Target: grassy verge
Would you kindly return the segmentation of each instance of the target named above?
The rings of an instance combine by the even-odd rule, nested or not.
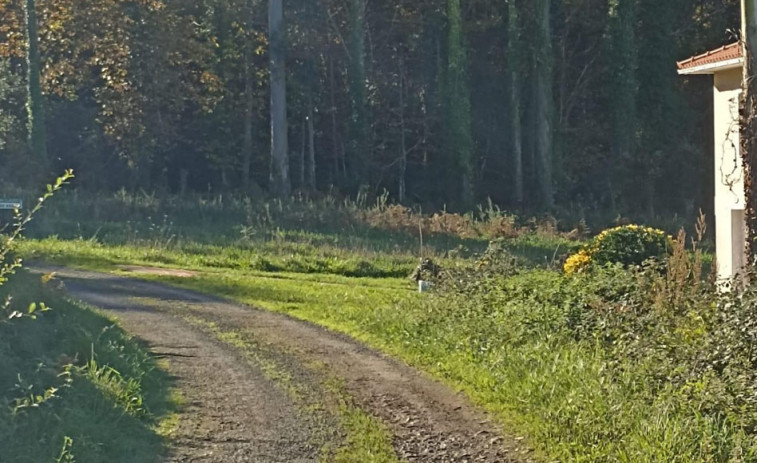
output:
[[[663,379],[679,367],[662,356],[667,341],[659,332],[650,333],[650,350],[617,354],[618,344],[608,340],[634,329],[635,318],[620,322],[597,321],[593,316],[634,301],[634,312],[651,310],[650,300],[640,298],[641,282],[628,272],[618,271],[577,278],[566,277],[552,270],[515,267],[468,277],[464,286],[428,295],[417,295],[406,278],[351,278],[340,275],[256,271],[232,266],[225,269],[194,264],[196,277],[149,276],[165,282],[218,295],[308,320],[350,335],[416,365],[464,392],[498,416],[502,423],[539,449],[546,458],[577,462],[617,461],[626,462],[660,462],[727,461],[734,455],[752,455],[753,439],[732,408],[725,416],[700,411],[696,402],[705,400],[719,383],[699,377],[679,384]],[[92,260],[77,262],[103,269],[110,265],[107,248],[94,248]],[[687,331],[682,321],[686,317],[659,321],[659,330]],[[150,264],[149,258],[139,257],[141,250],[124,248],[127,263],[129,256]],[[618,332],[609,334],[601,330],[610,326]],[[750,461],[751,457],[743,456],[731,461]],[[672,344],[680,351],[681,339]],[[99,261],[97,249],[105,250]]]
[[[96,310],[63,299],[40,282],[40,278],[20,273],[1,288],[3,297],[13,295],[10,311],[26,312],[32,302],[45,301],[50,311],[35,311],[36,318],[17,318],[0,324],[0,411],[0,461],[17,462],[143,462],[160,461],[163,450],[163,435],[171,431],[172,411],[177,406],[177,397],[171,394],[168,377],[143,346],[131,339],[111,320]]]
[[[323,208],[299,216],[279,205],[279,216],[267,209],[265,223],[280,223],[283,229],[250,225],[241,241],[228,232],[216,241],[184,234],[182,239],[109,239],[64,241],[50,238],[21,244],[25,256],[115,272],[123,264],[189,268],[198,273],[188,278],[153,275],[144,277],[214,294],[305,319],[348,334],[434,374],[496,414],[503,425],[541,451],[545,461],[586,462],[757,462],[757,372],[753,346],[757,344],[757,329],[753,316],[756,296],[724,302],[701,284],[703,256],[697,256],[699,269],[687,262],[691,257],[680,249],[666,269],[652,268],[636,273],[613,267],[570,277],[549,269],[579,244],[555,233],[514,231],[499,242],[499,251],[473,265],[469,255],[492,235],[473,236],[508,224],[503,215],[481,223],[450,215],[420,218],[389,208],[377,209],[341,231],[327,227],[330,218],[342,220]],[[433,236],[426,250],[447,268],[468,268],[432,294],[418,295],[406,277],[417,261],[410,226],[417,219],[446,232]],[[352,421],[355,429],[374,427],[359,417]],[[314,232],[302,231],[312,219]]]

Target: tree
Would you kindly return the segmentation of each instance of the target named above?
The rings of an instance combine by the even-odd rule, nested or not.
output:
[[[270,99],[271,131],[271,153],[270,188],[274,195],[282,198],[289,196],[291,189],[289,174],[289,166],[287,112],[285,62],[285,40],[283,22],[283,0],[269,0],[269,39],[270,79],[271,95]]]
[[[358,184],[366,179],[369,154],[369,131],[367,113],[366,88],[365,53],[365,26],[366,0],[350,0],[350,17],[351,35],[349,51],[349,85],[351,106],[350,125],[350,140],[349,145],[351,162],[354,179]]]
[[[753,265],[757,256],[757,182],[755,178],[755,166],[757,166],[757,81],[754,77],[757,70],[757,0],[742,0],[742,41],[745,56],[744,65],[744,75],[741,102],[741,118],[740,122],[741,148],[741,154],[745,174],[744,178],[746,201],[747,240],[746,245],[747,262],[749,266]]]
[[[11,71],[10,61],[4,58],[0,58],[0,150],[4,149],[17,130],[18,124],[18,119],[14,111],[19,103],[23,101],[20,90],[23,85],[20,78]]]
[[[636,11],[635,0],[610,0],[610,15],[609,32],[611,45],[610,56],[610,69],[612,81],[610,98],[612,125],[611,155],[608,159],[608,164],[606,180],[608,185],[608,194],[612,209],[615,209],[615,193],[613,187],[614,166],[629,162],[633,155],[636,141],[637,127],[636,101],[638,92],[637,73],[636,65],[637,61],[635,37]]]
[[[255,80],[253,62],[254,49],[256,45],[255,40],[255,35],[253,31],[254,19],[254,0],[246,0],[244,6],[246,10],[246,17],[244,34],[245,38],[244,49],[244,98],[245,102],[244,121],[242,152],[242,158],[241,187],[245,195],[251,193],[258,194],[261,188],[251,178],[251,166],[254,148],[253,141],[253,136],[255,113]]]
[[[458,193],[458,198],[462,204],[468,207],[472,205],[474,200],[473,169],[472,153],[473,149],[473,143],[471,131],[471,106],[467,72],[468,66],[466,49],[463,36],[460,0],[447,0],[447,11],[448,27],[447,31],[448,47],[448,55],[445,84],[446,102],[446,119],[450,168],[449,174],[452,178],[451,188]]]
[[[688,214],[712,196],[705,193],[713,175],[707,147],[712,134],[708,98],[681,98],[709,93],[704,79],[677,77],[672,62],[724,42],[723,31],[739,22],[739,0],[395,0],[287,0],[281,43],[265,21],[269,13],[284,8],[282,0],[270,10],[264,0],[97,0],[38,0],[40,88],[45,98],[47,143],[66,165],[78,166],[80,187],[254,192],[255,185],[271,180],[271,193],[290,189],[286,120],[296,118],[299,155],[298,186],[313,190],[315,184],[345,193],[386,190],[429,211],[449,204],[465,208],[477,197],[491,196],[500,206],[522,207],[524,214],[547,210],[556,202],[594,217],[620,214],[636,219],[656,214]],[[28,0],[0,0],[0,55],[16,80],[26,74],[27,40],[25,13]],[[4,148],[0,146],[0,169],[16,173],[34,158],[25,154],[26,89],[22,87],[13,99],[0,101],[0,125],[13,126]]]
[[[508,0],[507,7],[507,26],[508,42],[507,47],[508,70],[509,98],[507,107],[510,137],[510,145],[512,161],[512,172],[514,196],[514,201],[517,206],[522,207],[524,199],[524,185],[522,139],[521,103],[520,88],[521,83],[520,74],[521,61],[520,56],[520,25],[518,8],[514,0]]]
[[[38,39],[38,29],[35,0],[26,0],[25,16],[27,39],[27,70],[28,100],[27,104],[28,114],[28,140],[30,149],[37,163],[44,166],[47,162],[47,147],[45,117],[45,108],[41,84],[41,69]]]
[[[665,187],[673,183],[678,175],[672,174],[688,167],[688,159],[682,155],[681,145],[675,134],[683,130],[681,126],[688,117],[677,87],[680,80],[670,63],[676,61],[676,43],[671,39],[669,28],[676,27],[676,20],[684,6],[691,3],[687,0],[672,0],[661,2],[654,0],[638,0],[638,38],[636,47],[638,51],[638,116],[636,122],[638,130],[639,150],[631,165],[631,176],[633,184],[625,196],[635,195],[644,202],[636,206],[649,217],[654,217],[658,214],[660,198],[665,196],[662,192]],[[666,169],[671,178],[666,178]]]
[[[552,65],[551,22],[550,16],[551,8],[551,0],[534,0],[536,28],[534,35],[534,66],[532,79],[533,85],[532,95],[533,99],[533,125],[534,153],[536,168],[536,178],[538,185],[540,205],[548,210],[554,207],[553,177],[552,164],[554,104],[552,86],[553,69]]]
[[[308,152],[307,166],[304,185],[312,192],[316,191],[317,184],[316,173],[316,162],[315,139],[314,115],[312,99],[308,101],[308,113],[306,117],[307,126]],[[305,164],[304,159],[302,164]]]
[[[398,76],[399,83],[398,87],[399,101],[399,106],[397,110],[399,117],[400,142],[399,146],[400,154],[399,152],[398,193],[398,199],[401,204],[406,200],[407,189],[406,181],[407,173],[407,157],[408,155],[406,133],[405,112],[406,99],[405,96],[406,89],[405,84],[405,71],[404,58],[401,51],[399,55]]]

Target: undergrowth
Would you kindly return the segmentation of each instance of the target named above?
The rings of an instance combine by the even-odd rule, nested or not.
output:
[[[42,313],[37,311],[35,319],[26,316],[0,326],[0,414],[0,460],[17,463],[65,461],[88,462],[143,462],[158,461],[162,451],[162,439],[157,432],[162,419],[175,406],[167,395],[169,380],[145,348],[130,338],[111,320],[94,310],[61,298],[55,291],[40,282],[38,277],[26,274],[18,274],[0,289],[3,298],[13,295],[8,311],[24,311],[36,300],[46,300],[48,309]]]
[[[162,198],[146,193],[130,194],[123,191],[111,196],[101,197],[88,196],[73,191],[60,193],[54,200],[55,206],[40,216],[29,230],[28,236],[39,239],[56,237],[64,241],[75,240],[89,247],[100,245],[110,247],[127,246],[151,254],[151,260],[171,259],[171,253],[200,256],[203,265],[214,265],[211,259],[220,254],[216,265],[249,268],[256,270],[338,274],[349,276],[395,277],[408,274],[421,256],[438,260],[467,258],[483,251],[491,239],[499,238],[507,243],[510,251],[537,265],[549,263],[576,249],[585,231],[582,227],[562,232],[554,220],[524,220],[500,210],[491,204],[467,214],[441,212],[424,214],[402,206],[389,204],[384,195],[371,204],[362,196],[354,200],[328,197],[317,200],[302,198],[266,201],[222,196],[184,198]]]

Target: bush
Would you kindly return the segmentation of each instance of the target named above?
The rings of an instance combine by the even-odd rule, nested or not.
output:
[[[661,230],[637,225],[627,225],[605,230],[593,239],[589,245],[567,259],[564,266],[565,273],[570,274],[577,273],[592,265],[621,264],[627,267],[638,266],[651,259],[664,260],[669,254],[672,248],[672,239]]]

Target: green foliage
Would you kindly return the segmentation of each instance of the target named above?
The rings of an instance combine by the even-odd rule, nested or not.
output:
[[[702,256],[685,252],[683,235],[674,244],[668,266],[627,269],[621,264],[599,267],[588,273],[568,277],[548,269],[531,269],[508,251],[511,243],[506,239],[493,243],[474,265],[465,262],[444,271],[453,277],[440,280],[434,292],[418,295],[403,279],[353,279],[335,275],[269,274],[237,268],[206,268],[193,278],[155,277],[309,320],[347,333],[407,360],[466,392],[549,457],[568,462],[622,461],[627,462],[751,461],[755,457],[752,416],[753,379],[751,293],[719,299],[713,288],[700,281]]]
[[[569,274],[580,271],[591,265],[621,264],[625,266],[638,266],[651,259],[656,259],[663,263],[673,250],[673,240],[661,230],[637,225],[627,225],[605,230],[593,239],[591,243],[586,246],[577,253],[569,257],[564,266],[565,272]]]
[[[9,276],[13,274],[17,269],[21,267],[21,259],[13,255],[12,252],[16,241],[20,239],[26,227],[31,221],[34,216],[42,209],[43,205],[71,179],[74,177],[72,170],[67,170],[61,177],[57,178],[55,182],[46,186],[46,191],[39,197],[34,205],[27,211],[23,213],[19,210],[15,210],[13,216],[13,222],[10,224],[1,224],[0,231],[0,286],[7,281]]]
[[[126,263],[177,266],[197,270],[191,277],[149,276],[157,279],[227,297],[301,318],[350,334],[422,368],[467,393],[552,460],[575,462],[619,461],[628,463],[753,461],[757,457],[755,393],[755,290],[720,295],[703,278],[703,253],[686,251],[684,234],[674,241],[660,232],[630,228],[604,235],[609,255],[630,258],[626,248],[645,250],[648,240],[669,256],[665,265],[648,261],[639,266],[610,263],[576,275],[565,275],[551,269],[564,253],[575,251],[582,245],[545,225],[521,226],[493,210],[478,216],[440,215],[435,219],[379,204],[374,209],[352,204],[282,202],[204,205],[178,202],[171,205],[171,234],[155,231],[157,237],[178,236],[167,246],[155,246],[147,224],[136,222],[136,216],[162,217],[166,205],[148,196],[124,199],[128,207],[110,205],[99,210],[102,215],[120,213],[143,238],[126,239],[111,247],[96,240],[66,241],[52,239],[24,243],[24,252],[103,269]],[[417,263],[417,237],[410,234],[410,223],[435,224],[446,234],[424,236],[424,250],[441,258],[444,276],[430,293],[417,294],[405,277]],[[479,222],[485,214],[502,236],[469,260],[470,250],[453,257],[454,248],[483,240],[460,240],[459,235],[488,229]],[[192,230],[182,208],[193,211],[194,221],[218,225],[215,244],[199,244],[192,239],[214,239]],[[134,403],[133,387],[121,385],[118,404]],[[92,204],[71,201],[64,210],[84,210]],[[362,278],[349,277],[344,265],[352,266]],[[245,234],[240,238],[238,223],[245,223]],[[102,229],[102,241],[113,239]],[[303,231],[310,222],[315,233]]]
[[[275,272],[325,273],[359,277],[406,277],[417,266],[419,255],[431,258],[442,266],[485,250],[490,238],[500,237],[499,243],[511,253],[531,265],[546,266],[580,245],[577,241],[560,232],[548,221],[521,222],[516,216],[502,212],[493,206],[481,207],[478,212],[464,215],[451,213],[421,214],[401,206],[387,204],[379,199],[375,205],[366,204],[365,199],[339,201],[331,197],[322,200],[256,201],[219,196],[179,198],[143,194],[131,195],[124,192],[100,198],[82,195],[75,191],[62,193],[55,200],[55,207],[42,214],[29,230],[29,237],[47,237],[41,242],[20,244],[28,256],[91,265],[112,263],[148,265],[152,263],[188,268],[203,267],[248,269]]]
[[[152,430],[161,414],[168,410],[169,402],[163,395],[167,392],[167,381],[147,351],[130,339],[111,321],[92,310],[65,300],[51,288],[54,279],[48,275],[40,281],[25,273],[17,273],[22,261],[11,254],[24,229],[47,201],[74,176],[68,171],[55,181],[27,212],[15,211],[13,223],[4,226],[0,247],[0,298],[6,302],[0,308],[0,368],[4,373],[0,378],[0,461],[30,461],[85,462],[116,461],[155,461],[161,449],[161,441]],[[43,298],[55,308],[36,301]]]
[[[739,23],[738,0],[634,0],[545,2],[486,1],[472,10],[458,0],[420,1],[404,4],[383,0],[366,8],[366,0],[293,1],[283,4],[291,72],[287,81],[291,151],[301,151],[301,139],[313,134],[318,191],[351,194],[388,188],[396,198],[401,184],[406,186],[405,200],[429,209],[461,204],[468,207],[491,195],[499,205],[536,208],[540,204],[522,204],[525,197],[550,206],[553,190],[561,208],[575,208],[580,214],[647,215],[674,212],[687,216],[700,192],[702,175],[710,167],[699,153],[707,147],[709,99],[696,97],[682,105],[688,95],[705,95],[709,89],[704,80],[677,78],[669,67],[677,60],[722,44],[724,32]],[[173,0],[128,2],[105,0],[80,7],[74,3],[24,0],[0,2],[0,59],[14,63],[13,73],[35,90],[28,109],[1,94],[0,135],[9,124],[17,127],[0,154],[0,172],[14,172],[3,180],[24,184],[34,172],[22,128],[31,121],[40,152],[46,133],[62,164],[80,166],[81,185],[90,191],[109,192],[121,188],[262,195],[253,184],[265,185],[270,177],[270,128],[265,114],[269,99],[269,49],[265,3],[222,0],[201,3]],[[36,6],[39,23],[39,54],[26,45],[25,4]],[[295,176],[295,188],[317,194],[308,182]],[[389,23],[391,33],[378,42],[370,38]],[[30,66],[23,65],[27,48],[30,54]]]
[[[2,296],[13,295],[11,310],[21,310],[43,297],[52,307],[33,320],[29,317],[0,326],[0,367],[6,374],[0,376],[0,460],[18,462],[56,461],[101,462],[142,462],[157,461],[162,447],[161,439],[154,433],[160,418],[174,406],[167,396],[169,380],[146,349],[124,333],[114,322],[93,309],[64,300],[53,291],[54,279],[42,285],[38,278],[21,272],[1,288]]]
[[[19,127],[19,119],[17,115],[22,100],[21,95],[22,84],[20,78],[12,72],[9,60],[0,58],[0,151],[7,147],[8,141],[15,137],[18,137]]]
[[[592,260],[600,265],[611,263],[620,263],[627,266],[634,265],[640,265],[645,261],[651,258],[662,259],[672,251],[672,239],[661,230],[635,225],[628,225],[604,231],[597,236],[590,246]]]

